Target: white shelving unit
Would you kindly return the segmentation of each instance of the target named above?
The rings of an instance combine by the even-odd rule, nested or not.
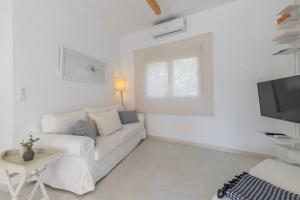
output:
[[[300,0],[295,0],[295,5],[290,5],[285,8],[278,13],[278,16],[282,15],[286,13],[291,13],[291,17],[282,23],[277,26],[279,34],[275,37],[273,39],[274,42],[279,45],[283,45],[280,51],[274,53],[275,56],[284,55],[294,55],[295,63],[295,69],[294,74],[297,75],[299,74],[300,56],[299,52],[300,50]],[[299,124],[294,123],[294,133],[289,133],[287,138],[275,137],[267,135],[264,132],[263,135],[276,144],[278,147],[277,155],[279,159],[288,163],[293,164],[300,166],[300,128]]]

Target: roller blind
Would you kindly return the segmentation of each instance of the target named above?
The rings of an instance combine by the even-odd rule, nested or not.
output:
[[[135,98],[136,108],[139,112],[168,114],[191,115],[213,115],[214,110],[213,105],[213,60],[212,43],[213,37],[211,32],[203,35],[166,44],[145,49],[135,50]]]

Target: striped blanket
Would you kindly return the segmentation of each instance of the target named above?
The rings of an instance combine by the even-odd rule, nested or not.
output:
[[[295,194],[282,189],[260,179],[256,177],[250,175],[244,172],[243,174],[237,176],[232,180],[225,184],[223,188],[218,191],[218,198],[222,198],[226,196],[232,200],[300,200],[300,195]]]

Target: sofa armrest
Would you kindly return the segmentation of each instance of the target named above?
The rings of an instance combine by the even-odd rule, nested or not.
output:
[[[140,122],[144,124],[145,122],[145,114],[141,113],[138,113],[137,115]]]
[[[70,135],[56,134],[50,133],[52,134],[42,133],[35,133],[34,136],[40,138],[40,140],[36,143],[35,147],[38,148],[45,148],[58,150],[63,152],[68,155],[85,157],[89,154],[95,150],[94,142],[92,139],[87,137]]]

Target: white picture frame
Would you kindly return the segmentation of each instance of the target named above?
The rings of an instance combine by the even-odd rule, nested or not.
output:
[[[62,45],[60,48],[60,61],[59,68],[60,80],[74,81],[78,82],[87,83],[100,84],[105,85],[106,64],[105,62],[98,60],[82,54],[66,48]]]

